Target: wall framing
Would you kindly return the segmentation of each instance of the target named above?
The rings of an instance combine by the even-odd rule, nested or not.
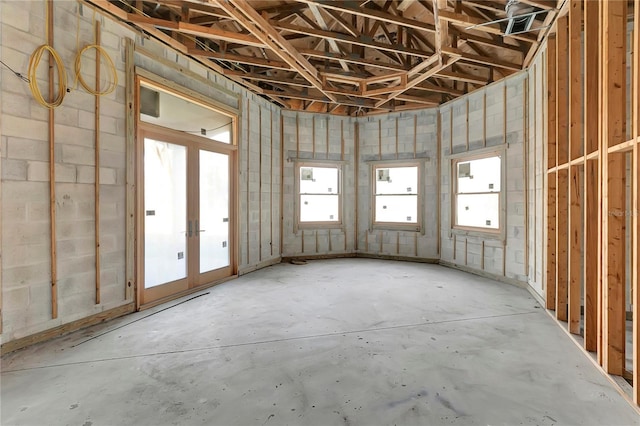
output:
[[[631,47],[633,52],[640,51],[640,2],[570,0],[555,24],[555,32],[548,40],[547,72],[549,83],[548,87],[547,180],[545,188],[547,204],[546,227],[547,236],[546,269],[546,306],[570,334],[583,336],[577,340],[586,351],[595,352],[594,361],[619,384],[626,397],[638,405],[640,401],[639,346],[640,328],[638,287],[640,243],[638,217],[640,209],[639,181],[640,167],[640,132],[640,59],[632,54],[630,82],[627,78],[627,49],[628,23],[633,22]],[[626,335],[627,306],[632,306],[632,337]],[[632,369],[625,363],[625,345],[632,341]],[[625,292],[627,270],[631,272],[629,301]],[[631,127],[627,126],[627,97],[630,101]],[[627,199],[627,179],[631,179],[631,200]]]

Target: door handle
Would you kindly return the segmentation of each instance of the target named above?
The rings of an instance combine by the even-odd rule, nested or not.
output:
[[[192,222],[190,219],[188,222],[188,233],[189,237],[191,237],[193,232],[192,231]]]
[[[199,233],[207,231],[203,229],[204,230],[199,229],[199,221],[197,220],[196,219],[195,224],[196,229],[195,232],[196,236],[199,236]]]

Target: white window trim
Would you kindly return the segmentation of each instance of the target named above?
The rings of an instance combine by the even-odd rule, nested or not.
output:
[[[294,227],[294,233],[298,233],[298,229],[343,229],[343,224],[344,213],[343,204],[343,162],[326,160],[319,161],[313,160],[296,160],[294,164],[294,206],[295,210]],[[338,170],[338,186],[337,190],[338,200],[338,213],[339,217],[337,221],[326,221],[304,222],[300,221],[300,169],[305,167],[334,168]]]
[[[423,224],[424,210],[424,197],[423,195],[425,186],[423,181],[424,179],[424,159],[409,159],[405,160],[373,161],[370,162],[370,230],[396,230],[405,231],[422,232],[424,228]],[[417,219],[415,223],[397,222],[379,222],[375,221],[376,196],[376,169],[383,168],[399,168],[402,167],[417,167],[418,172],[417,181]]]
[[[506,216],[506,197],[506,175],[505,171],[506,151],[505,147],[499,147],[498,149],[482,150],[479,152],[466,152],[450,156],[451,162],[451,171],[450,175],[451,181],[451,198],[450,231],[459,235],[501,237],[504,241],[504,236]],[[457,168],[458,163],[494,157],[500,157],[500,178],[499,205],[499,225],[497,229],[468,226],[462,226],[457,224],[457,198],[458,192],[457,187],[458,183]]]

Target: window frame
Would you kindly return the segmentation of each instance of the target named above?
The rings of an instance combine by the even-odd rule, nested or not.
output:
[[[294,174],[294,189],[295,195],[294,199],[295,209],[295,233],[299,229],[331,229],[342,228],[344,215],[343,206],[343,162],[334,161],[302,160],[304,161],[295,161]],[[309,167],[335,169],[338,171],[338,180],[337,189],[338,203],[338,221],[301,221],[301,199],[302,195],[315,195],[313,194],[302,194],[300,191],[300,168]]]
[[[423,206],[424,178],[423,161],[415,159],[410,160],[382,161],[372,161],[370,165],[370,199],[370,219],[371,229],[388,230],[398,230],[418,232],[422,232],[423,228],[423,217],[424,204]],[[377,198],[376,193],[377,169],[381,169],[386,168],[390,169],[395,168],[403,168],[406,167],[417,167],[417,189],[416,193],[417,197],[417,203],[416,222],[406,223],[408,222],[384,222],[376,220],[376,204]]]
[[[494,149],[478,153],[466,152],[451,158],[451,180],[452,186],[450,229],[467,234],[502,236],[504,232],[504,222],[506,215],[504,210],[505,206],[506,183],[505,174],[505,163],[506,149]],[[491,158],[497,156],[500,160],[500,191],[497,191],[499,203],[498,209],[499,215],[498,217],[499,223],[497,228],[458,225],[457,220],[458,178],[457,174],[458,164],[471,161]]]

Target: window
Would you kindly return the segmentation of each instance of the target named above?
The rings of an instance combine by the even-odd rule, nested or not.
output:
[[[377,165],[373,167],[374,183],[374,224],[384,223],[418,225],[419,185],[419,171],[417,165],[405,165],[399,166]]]
[[[339,166],[329,165],[317,165],[301,163],[297,166],[298,174],[299,202],[299,224],[319,223],[336,224],[341,222],[340,177],[340,170]]]
[[[490,230],[500,230],[501,180],[501,157],[494,156],[470,160],[460,160],[454,163],[455,180],[456,184],[455,205],[455,225],[459,227],[478,228]]]

